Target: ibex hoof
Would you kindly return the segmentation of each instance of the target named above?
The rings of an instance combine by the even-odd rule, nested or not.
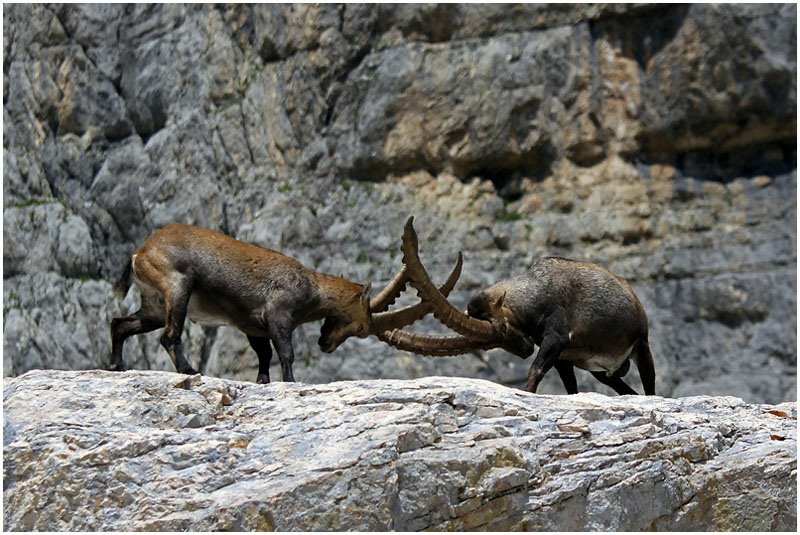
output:
[[[268,384],[270,383],[270,379],[268,375],[264,374],[259,374],[257,377],[257,381],[255,381],[259,384]]]

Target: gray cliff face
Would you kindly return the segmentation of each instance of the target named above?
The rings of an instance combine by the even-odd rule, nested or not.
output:
[[[280,383],[266,385],[163,372],[43,371],[4,380],[4,530],[224,531],[271,530],[382,530],[709,531],[713,530],[796,531],[796,402],[755,406],[733,397],[608,397],[594,393],[560,396],[534,395],[483,380],[435,377],[421,379],[336,382],[323,385]]]
[[[659,395],[737,395],[752,403],[796,399],[796,5],[582,5],[578,6],[384,5],[114,5],[12,5],[4,7],[4,178],[4,376],[15,376],[35,368],[89,369],[107,367],[109,319],[137,306],[133,291],[122,304],[112,300],[110,287],[135,249],[153,230],[174,221],[209,227],[295,257],[309,267],[380,287],[400,267],[399,242],[405,218],[415,214],[423,259],[434,279],[443,279],[460,249],[465,252],[465,272],[451,300],[461,309],[476,290],[526,269],[538,256],[559,255],[601,263],[629,280],[648,311]],[[335,380],[459,375],[522,386],[529,364],[499,350],[437,360],[395,351],[374,339],[348,341],[330,356],[317,351],[318,325],[310,323],[295,333],[297,379],[317,384]],[[186,354],[206,375],[254,381],[258,364],[243,335],[228,329],[213,331],[190,324],[185,335]],[[154,333],[127,343],[124,357],[131,368],[173,370]],[[581,389],[608,392],[588,375],[578,376]],[[543,393],[563,393],[555,373],[542,384]],[[426,318],[420,329],[442,333],[436,322]]]

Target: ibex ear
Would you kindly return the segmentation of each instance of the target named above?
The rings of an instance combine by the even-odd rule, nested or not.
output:
[[[362,292],[360,300],[362,305],[368,309],[369,309],[369,305],[371,292],[371,282],[368,282],[364,288],[363,292]]]
[[[495,321],[499,323],[499,326],[501,334],[506,335],[508,331],[508,323],[506,318],[502,311],[503,304],[506,297],[506,292],[503,293],[495,302],[493,306]]]

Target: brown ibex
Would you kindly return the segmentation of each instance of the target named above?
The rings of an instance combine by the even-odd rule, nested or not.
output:
[[[291,334],[299,324],[324,319],[318,344],[323,352],[331,352],[350,336],[378,335],[415,321],[430,311],[425,302],[392,312],[385,312],[405,288],[407,273],[404,267],[374,300],[370,299],[370,284],[362,285],[305,268],[297,261],[278,252],[250,245],[214,231],[175,223],[155,232],[134,254],[114,288],[115,294],[122,299],[129,289],[133,277],[141,291],[141,308],[132,315],[112,319],[110,369],[124,370],[123,343],[130,336],[164,328],[160,341],[169,354],[178,372],[188,374],[197,373],[184,356],[180,339],[186,318],[205,325],[230,325],[245,333],[259,360],[258,383],[269,383],[269,367],[272,356],[271,341],[278,353],[284,381],[294,381],[292,366],[294,358]],[[442,291],[446,294],[454,285],[460,274],[461,258]]]
[[[397,330],[391,332],[385,337],[387,342],[400,348],[430,355],[450,355],[499,346],[523,358],[531,355],[534,343],[540,348],[529,372],[526,391],[535,392],[542,378],[552,367],[556,368],[568,393],[578,393],[574,366],[590,371],[600,381],[621,394],[637,394],[622,379],[630,367],[630,358],[636,362],[646,395],[655,394],[655,373],[648,341],[648,321],[643,306],[629,285],[621,278],[604,268],[595,264],[552,257],[538,259],[525,274],[499,282],[475,295],[469,302],[467,314],[457,311],[433,285],[418,256],[418,243],[412,216],[406,224],[402,248],[410,282],[424,302],[431,306],[434,316],[460,335],[456,336],[419,335]]]

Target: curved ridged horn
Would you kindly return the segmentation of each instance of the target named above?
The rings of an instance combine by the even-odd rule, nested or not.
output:
[[[460,335],[424,335],[401,330],[395,329],[390,331],[385,331],[378,334],[378,338],[390,345],[400,350],[413,352],[418,354],[430,356],[449,356],[462,354],[483,349],[489,349],[496,346],[492,343],[482,342]]]
[[[370,301],[370,312],[377,313],[386,311],[396,300],[405,289],[408,278],[407,271],[407,266],[403,265],[400,270],[389,283],[377,296]]]
[[[395,311],[381,312],[372,315],[372,332],[379,335],[385,331],[399,328],[408,325],[417,321],[426,315],[431,309],[431,305],[423,300],[418,303]],[[463,255],[459,252],[456,265],[446,281],[439,289],[442,295],[448,296],[455,286],[461,274],[463,263]]]
[[[405,226],[401,248],[404,255],[403,262],[408,268],[409,282],[417,291],[420,298],[425,302],[429,303],[434,316],[452,330],[462,335],[480,342],[485,342],[498,339],[500,335],[490,322],[476,319],[461,312],[451,304],[447,300],[432,282],[419,257],[418,250],[418,238],[413,226],[413,216],[410,216]]]

